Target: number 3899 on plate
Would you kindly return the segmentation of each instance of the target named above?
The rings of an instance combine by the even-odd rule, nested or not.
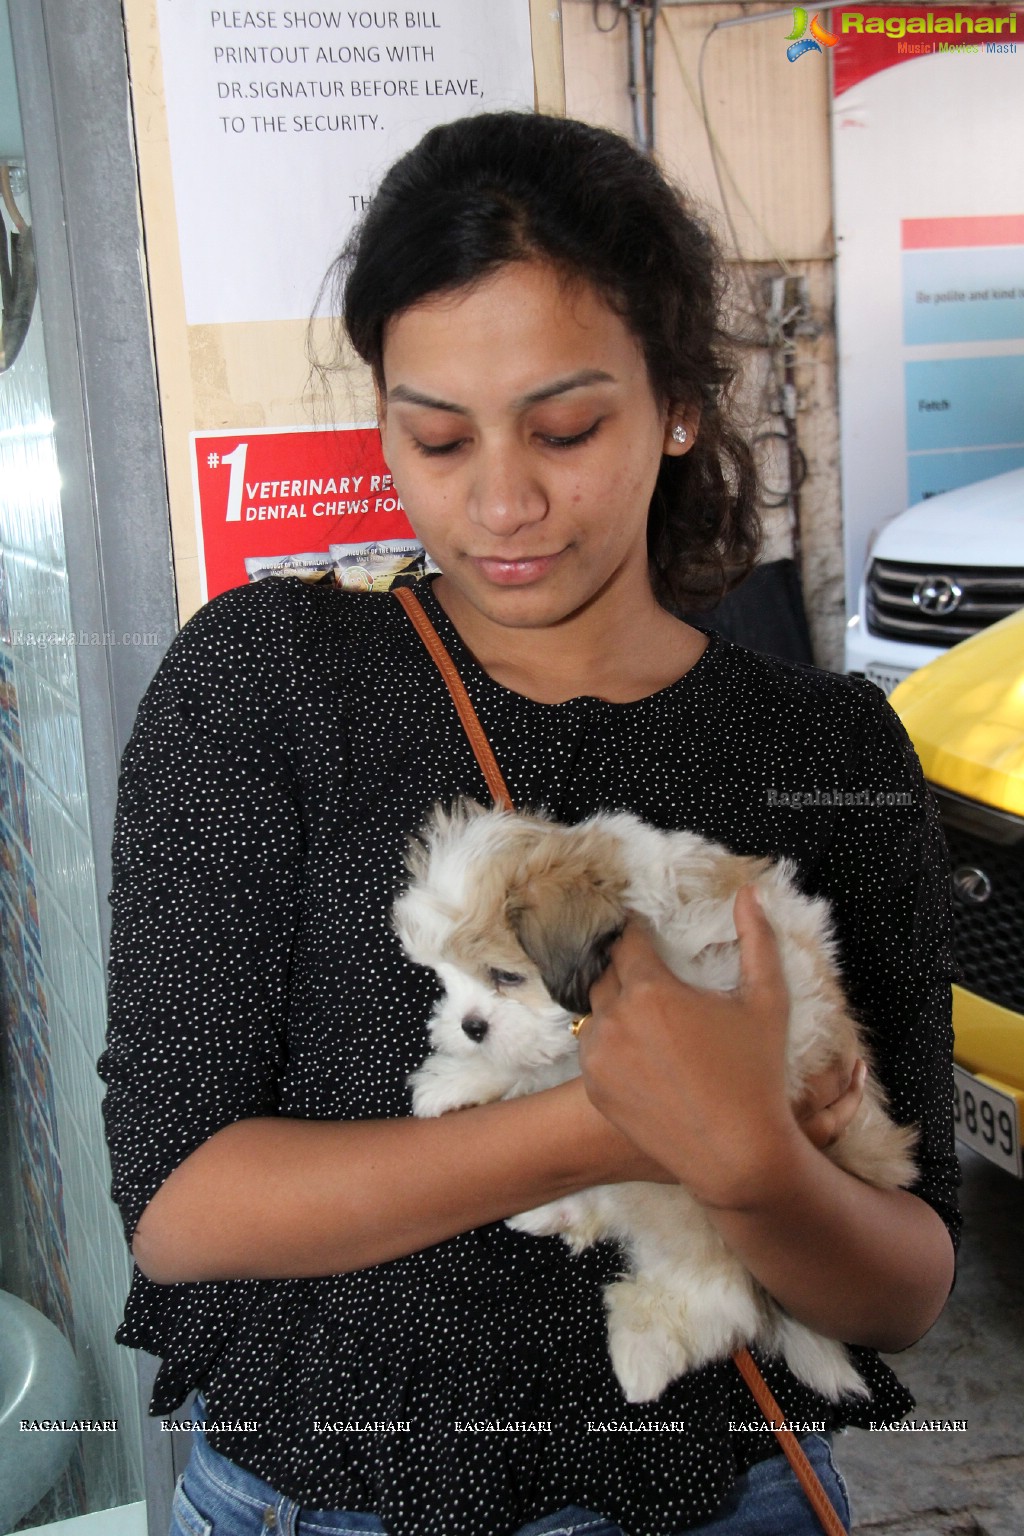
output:
[[[954,1125],[956,1138],[983,1156],[1017,1177],[1021,1177],[1021,1160],[1018,1103],[1014,1098],[992,1087],[961,1067],[954,1065]]]

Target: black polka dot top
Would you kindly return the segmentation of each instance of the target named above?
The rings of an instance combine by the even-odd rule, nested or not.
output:
[[[327,1120],[408,1116],[407,1076],[426,1056],[435,978],[406,960],[388,922],[408,840],[437,800],[489,795],[439,674],[393,597],[344,593],[286,578],[232,589],[203,607],[177,635],[143,701],[122,764],[115,832],[109,1039],[100,1063],[115,1196],[130,1240],[142,1210],[169,1172],[221,1127],[247,1117],[277,1115]],[[773,1435],[729,1428],[760,1417],[730,1361],[677,1380],[655,1404],[627,1405],[608,1362],[601,1291],[621,1267],[611,1242],[575,1257],[560,1239],[517,1233],[497,1222],[372,1269],[317,1278],[154,1285],[136,1270],[118,1340],[162,1357],[150,1411],[168,1413],[196,1385],[205,1393],[214,1447],[306,1508],[377,1512],[391,1536],[498,1536],[569,1504],[600,1512],[634,1536],[664,1536],[711,1517],[740,1471],[777,1450]],[[454,657],[517,803],[574,823],[601,809],[628,809],[661,828],[691,828],[747,853],[789,855],[809,893],[826,893],[834,906],[848,995],[870,1032],[895,1117],[921,1126],[919,1192],[957,1235],[948,978],[954,974],[945,848],[915,755],[895,715],[872,684],[763,658],[715,636],[684,678],[645,699],[616,705],[587,696],[550,706],[495,684],[469,656],[426,581],[422,601]],[[913,1399],[872,1351],[853,1351],[874,1400],[828,1405],[767,1357],[761,1368],[788,1417],[832,1426],[903,1415]]]

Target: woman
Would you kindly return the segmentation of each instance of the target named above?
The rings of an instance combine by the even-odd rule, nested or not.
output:
[[[718,259],[706,234],[652,165],[616,136],[572,122],[500,113],[436,128],[388,174],[339,273],[347,332],[376,379],[384,452],[416,531],[443,571],[421,595],[467,686],[516,800],[574,822],[603,806],[628,808],[662,827],[692,827],[741,851],[789,855],[808,890],[832,899],[849,997],[868,1027],[896,1118],[921,1126],[916,1191],[878,1192],[837,1169],[820,1150],[857,1105],[858,1084],[821,1080],[797,1118],[782,1090],[786,998],[771,933],[748,891],[735,904],[745,980],[737,994],[698,994],[671,977],[641,933],[628,930],[614,950],[581,1036],[582,1079],[531,1097],[413,1121],[404,1079],[424,1059],[434,980],[405,961],[387,920],[409,839],[435,800],[487,793],[438,674],[393,600],[270,581],[222,594],[184,626],[145,697],[125,755],[116,828],[110,1043],[102,1062],[116,1191],[138,1266],[120,1338],[164,1357],[152,1410],[166,1413],[198,1385],[208,1425],[177,1496],[176,1530],[249,1533],[298,1520],[297,1531],[384,1530],[391,1536],[488,1536],[584,1530],[592,1536],[815,1531],[814,1519],[730,1361],[680,1379],[642,1412],[625,1404],[608,1364],[600,1295],[619,1262],[609,1243],[574,1258],[561,1242],[511,1232],[502,1218],[599,1181],[684,1181],[764,1285],[798,1318],[851,1346],[873,1402],[826,1404],[770,1359],[761,1364],[789,1418],[826,1428],[903,1414],[912,1400],[872,1351],[906,1347],[933,1323],[952,1284],[956,1172],[949,1112],[949,920],[941,839],[909,741],[870,684],[764,660],[676,619],[671,610],[724,587],[750,565],[756,544],[749,455],[725,416]],[[806,1445],[839,1509],[845,1498],[819,1432]]]

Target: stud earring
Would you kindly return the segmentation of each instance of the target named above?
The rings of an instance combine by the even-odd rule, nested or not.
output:
[[[678,423],[673,429],[671,434],[674,441],[679,444],[684,444],[687,440],[688,434],[686,428]]]

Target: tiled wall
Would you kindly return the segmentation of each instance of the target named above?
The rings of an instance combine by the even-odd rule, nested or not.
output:
[[[3,1283],[51,1317],[70,1339],[86,1374],[88,1415],[119,1420],[119,1433],[83,1435],[81,1453],[45,1513],[52,1517],[110,1507],[142,1496],[142,1476],[133,1355],[112,1340],[129,1280],[129,1262],[119,1221],[111,1201],[95,1062],[103,1044],[105,999],[97,893],[88,815],[76,668],[78,646],[103,643],[103,636],[72,634],[60,504],[60,484],[38,307],[27,340],[12,369],[0,375],[0,939],[3,967],[4,1106],[14,1123],[14,1186],[21,1199],[16,1243],[5,1243]]]

